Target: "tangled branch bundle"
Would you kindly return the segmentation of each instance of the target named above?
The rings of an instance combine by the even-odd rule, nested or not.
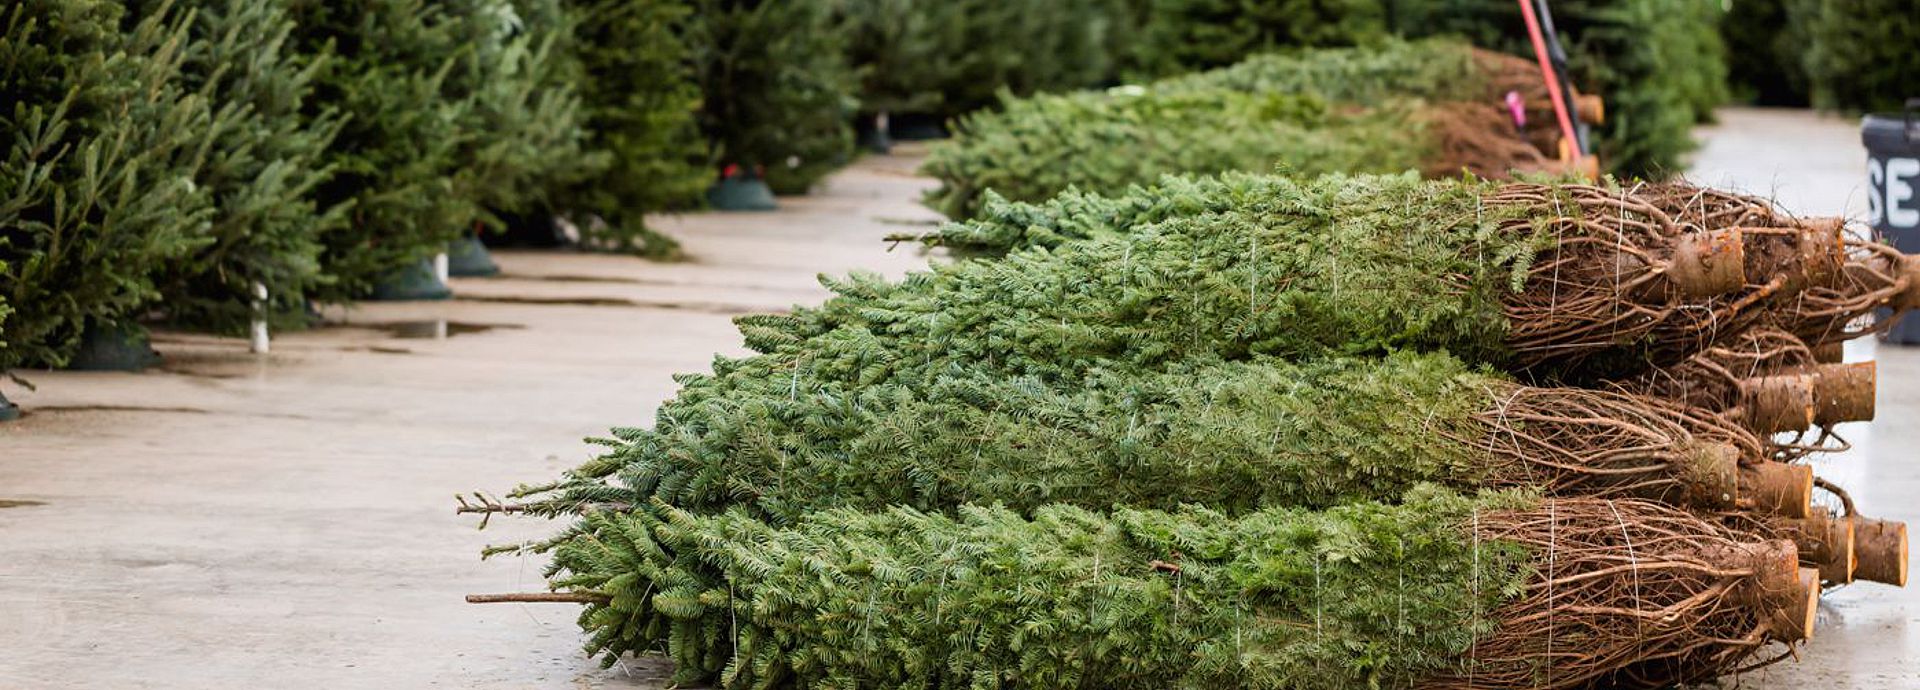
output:
[[[1388,687],[1579,688],[1603,679],[1628,687],[1658,687],[1726,672],[1769,643],[1805,637],[1818,584],[1795,569],[1791,544],[1761,540],[1650,502],[1588,499],[1539,500],[1496,494],[1475,499],[1421,489],[1400,505],[1356,504],[1315,513],[1275,508],[1233,517],[1197,507],[1174,512],[1047,507],[1028,519],[1002,508],[970,508],[953,517],[900,509],[872,513],[826,510],[786,527],[774,527],[739,514],[699,516],[664,507],[588,517],[603,539],[577,542],[556,555],[562,572],[554,583],[589,603],[581,620],[594,633],[593,650],[608,653],[661,646],[678,662],[678,680],[730,687],[911,687],[1312,688]]]
[[[655,500],[700,514],[734,508],[779,525],[829,506],[875,509],[898,505],[943,512],[970,502],[1027,511],[1052,503],[1169,509],[1196,502],[1231,514],[1274,505],[1316,507],[1395,498],[1417,483],[1434,482],[1459,487],[1526,487],[1558,495],[1639,496],[1707,510],[1755,509],[1805,516],[1810,480],[1803,469],[1764,463],[1759,440],[1730,424],[1662,401],[1596,390],[1530,387],[1470,368],[1448,355],[1401,353],[1381,359],[1335,359],[1297,365],[1271,361],[1180,365],[1161,373],[1098,369],[1079,382],[1056,384],[952,367],[926,386],[812,380],[799,387],[752,361],[719,377],[694,381],[663,408],[657,428],[623,432],[623,443],[561,484],[522,489],[517,511],[557,515],[609,504],[642,505]]]

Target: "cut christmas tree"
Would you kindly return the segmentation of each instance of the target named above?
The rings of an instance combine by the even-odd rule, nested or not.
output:
[[[662,649],[677,662],[676,681],[740,689],[774,683],[814,688],[846,684],[954,688],[1015,683],[1024,686],[1283,688],[1411,687],[1582,688],[1604,680],[1618,687],[1651,688],[1708,679],[1757,660],[1763,647],[1810,636],[1820,576],[1797,568],[1793,545],[1714,524],[1658,504],[1631,500],[1541,499],[1498,494],[1473,498],[1420,489],[1399,505],[1359,503],[1316,513],[1274,508],[1235,517],[1197,507],[1174,512],[1046,507],[1029,519],[1002,508],[972,508],[950,517],[899,508],[873,514],[837,508],[780,528],[739,515],[699,516],[659,505],[626,514],[592,513],[581,538],[560,551],[551,582],[560,594],[474,600],[578,600],[594,652]]]
[[[152,13],[168,6],[194,11],[194,21],[179,83],[231,115],[212,136],[206,164],[194,182],[208,193],[214,208],[207,234],[211,241],[181,260],[170,262],[159,277],[160,303],[173,323],[234,335],[243,334],[254,319],[263,317],[277,328],[305,326],[308,291],[331,280],[319,263],[324,236],[343,225],[346,207],[337,203],[316,204],[314,192],[332,172],[322,164],[344,119],[332,109],[311,105],[314,76],[328,67],[326,54],[297,55],[287,43],[294,28],[286,1],[208,0],[146,0],[131,4]]]
[[[1379,48],[1310,51],[1297,55],[1256,57],[1236,66],[1139,87],[1012,100],[1001,111],[981,112],[961,120],[954,141],[936,147],[922,169],[943,183],[927,197],[929,205],[957,220],[977,215],[987,191],[1018,201],[1040,201],[1070,189],[1113,194],[1168,174],[1281,171],[1299,175],[1417,170],[1442,178],[1468,172],[1485,177],[1503,177],[1515,171],[1560,170],[1549,102],[1536,66],[1517,58],[1479,51],[1457,42],[1429,41],[1417,43],[1388,43]],[[1510,94],[1518,98],[1528,126],[1516,127],[1515,113],[1501,101]]]
[[[1296,365],[1271,361],[1181,364],[1160,373],[1101,368],[1061,384],[960,365],[902,374],[883,384],[816,371],[796,382],[793,359],[769,355],[742,361],[716,376],[691,379],[660,411],[653,429],[619,429],[615,447],[559,484],[522,490],[512,511],[554,516],[658,501],[701,514],[733,509],[779,524],[828,507],[878,509],[894,505],[944,512],[965,504],[1000,505],[1023,512],[1050,503],[1171,509],[1193,502],[1232,514],[1267,506],[1327,507],[1349,502],[1393,499],[1417,483],[1435,482],[1461,488],[1525,487],[1555,495],[1654,498],[1704,511],[1742,510],[1805,517],[1813,480],[1807,468],[1767,462],[1759,439],[1731,424],[1660,400],[1585,389],[1528,387],[1469,367],[1448,355],[1401,353],[1381,359],[1336,359]],[[475,512],[507,509],[484,501]]]
[[[0,129],[9,132],[0,161],[0,187],[6,190],[0,217],[0,371],[21,366],[63,366],[81,347],[85,333],[138,331],[138,309],[159,296],[154,273],[208,244],[213,191],[194,182],[208,166],[215,134],[236,125],[234,108],[216,109],[182,82],[181,65],[194,50],[183,12],[129,18],[122,3],[75,0],[29,0],[3,10],[4,36],[0,36],[0,92],[8,93],[10,105],[0,112]]]

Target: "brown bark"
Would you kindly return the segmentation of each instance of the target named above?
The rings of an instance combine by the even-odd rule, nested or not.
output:
[[[1853,421],[1870,421],[1874,418],[1877,368],[1873,361],[1848,364],[1821,364],[1810,368],[1814,378],[1814,395],[1816,406],[1813,421],[1824,426]]]
[[[1796,519],[1805,518],[1810,514],[1814,481],[1811,467],[1773,462],[1767,462],[1741,468],[1741,502],[1755,512]]]
[[[1683,296],[1694,298],[1714,297],[1739,290],[1747,284],[1745,243],[1741,229],[1720,230],[1686,234],[1675,238],[1668,275],[1673,284]]]
[[[1853,520],[1855,529],[1856,558],[1855,579],[1904,586],[1907,578],[1908,554],[1906,526],[1903,522],[1872,519],[1855,516]]]
[[[1763,434],[1804,430],[1812,426],[1816,415],[1815,381],[1813,375],[1800,374],[1779,374],[1750,378],[1741,382],[1741,401],[1738,417],[1753,431]]]

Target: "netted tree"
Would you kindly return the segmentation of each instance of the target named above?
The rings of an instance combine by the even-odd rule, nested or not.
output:
[[[1811,631],[1820,578],[1797,568],[1793,545],[1720,526],[1655,503],[1492,494],[1473,498],[1422,488],[1397,505],[1361,502],[1318,513],[1272,508],[1236,517],[1194,506],[1177,512],[1046,507],[1029,519],[1006,509],[976,506],[951,516],[900,508],[879,512],[832,509],[780,528],[737,513],[706,517],[655,505],[633,513],[590,513],[582,537],[556,551],[549,599],[586,603],[579,621],[609,665],[626,651],[663,650],[676,661],[676,680],[729,687],[878,685],[947,688],[1020,685],[1123,687],[1298,688],[1402,687],[1507,688],[1659,687],[1709,679],[1748,664],[1770,643],[1803,640]]]
[[[971,502],[1025,511],[1050,503],[1171,509],[1194,502],[1233,514],[1275,505],[1321,508],[1356,501],[1394,499],[1417,483],[1435,482],[1461,488],[1522,487],[1559,495],[1645,497],[1715,512],[1742,508],[1804,517],[1810,476],[1804,469],[1766,463],[1758,438],[1716,417],[1655,399],[1573,388],[1535,388],[1470,368],[1449,356],[1401,354],[1380,360],[1342,358],[1295,365],[1275,361],[1184,363],[1159,371],[1103,366],[1068,384],[957,363],[876,382],[817,370],[796,384],[787,357],[759,357],[728,366],[713,377],[694,378],[661,409],[653,429],[619,429],[609,451],[556,484],[522,489],[512,511],[565,516],[588,506],[635,506],[657,501],[702,514],[736,508],[779,525],[828,507],[875,509],[896,505],[943,512]],[[505,505],[485,498],[469,511],[505,510]]]
[[[128,18],[121,3],[78,0],[29,0],[10,4],[3,14],[4,36],[0,38],[0,92],[8,95],[0,114],[0,129],[9,133],[0,162],[0,343],[0,370],[27,365],[64,365],[89,329],[136,329],[137,309],[158,296],[153,274],[164,265],[205,246],[212,209],[210,190],[195,183],[215,145],[212,135],[231,125],[231,109],[216,111],[181,81],[181,64],[192,51],[185,14],[172,11]]]
[[[1113,193],[1167,174],[1280,171],[1300,175],[1417,170],[1432,176],[1476,175],[1501,178],[1514,172],[1555,170],[1551,107],[1536,66],[1518,58],[1476,50],[1458,41],[1428,40],[1254,57],[1229,67],[1164,80],[1145,86],[1010,100],[1001,111],[975,113],[959,121],[953,141],[935,147],[922,169],[943,183],[927,195],[927,204],[957,220],[976,215],[988,191],[1016,201],[1041,201],[1067,190]],[[1508,92],[1520,92],[1530,125],[1518,130],[1502,100]]]

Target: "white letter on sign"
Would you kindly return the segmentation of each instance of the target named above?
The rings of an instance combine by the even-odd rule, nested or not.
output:
[[[1869,203],[1868,226],[1880,226],[1883,214],[1882,193],[1882,188],[1884,180],[1884,169],[1880,160],[1869,156],[1868,163],[1869,189],[1866,196]]]
[[[1908,228],[1920,226],[1920,208],[1904,208],[1902,202],[1914,199],[1915,191],[1910,180],[1920,174],[1920,159],[1910,158],[1891,158],[1886,163],[1886,196],[1884,208],[1889,227]]]

